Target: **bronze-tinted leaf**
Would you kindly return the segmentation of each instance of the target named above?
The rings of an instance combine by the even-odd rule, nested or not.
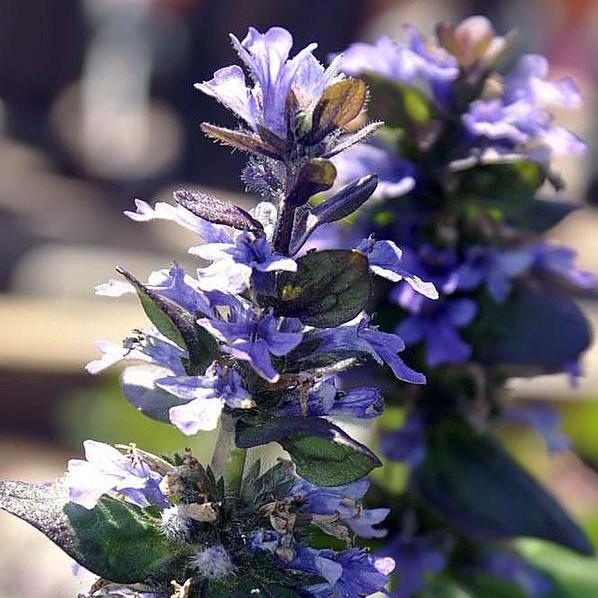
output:
[[[360,114],[365,104],[367,97],[367,86],[361,79],[346,79],[329,86],[324,92],[314,109],[313,118],[312,138],[313,142],[318,142],[335,129],[343,128]]]
[[[197,216],[212,223],[226,225],[239,230],[263,231],[263,227],[261,223],[252,217],[248,212],[237,206],[202,192],[181,189],[174,192],[175,200],[182,206]]]
[[[335,166],[331,161],[320,158],[314,158],[303,165],[297,176],[295,184],[292,191],[287,199],[290,205],[296,207],[305,204],[311,196],[329,189],[333,186],[337,172]]]
[[[238,130],[233,130],[217,126],[207,123],[202,123],[200,126],[201,130],[209,137],[226,145],[242,151],[257,155],[264,155],[276,159],[280,159],[281,157],[277,149],[268,144],[256,135]]]

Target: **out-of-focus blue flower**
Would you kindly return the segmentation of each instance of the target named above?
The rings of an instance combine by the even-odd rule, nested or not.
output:
[[[425,588],[427,575],[438,573],[447,566],[447,558],[443,551],[438,547],[437,543],[433,538],[425,537],[405,537],[399,536],[390,543],[384,550],[384,554],[389,556],[396,562],[396,588],[392,594],[393,598],[410,598]]]
[[[523,406],[510,406],[505,408],[502,413],[503,418],[509,421],[516,422],[527,426],[536,432],[544,441],[549,452],[554,453],[565,451],[569,449],[571,444],[569,439],[565,436],[562,430],[562,417],[556,409],[548,405],[539,403]]]
[[[383,399],[377,387],[357,387],[345,390],[341,390],[336,386],[334,378],[316,384],[310,390],[304,405],[299,399],[291,403],[285,404],[278,410],[279,415],[302,416],[330,416],[353,419],[363,419],[376,417],[382,413],[383,407]]]
[[[244,409],[253,407],[254,403],[246,389],[243,387],[241,378],[238,372],[229,368],[224,368],[216,362],[208,368],[204,376],[172,376],[159,379],[154,382],[156,386],[187,402],[181,405],[171,407],[169,411],[170,421],[186,435],[193,435],[202,430],[214,430],[217,426],[221,412],[225,405],[233,409]]]
[[[200,288],[206,291],[219,290],[234,293],[241,293],[249,287],[251,276],[254,271],[265,273],[279,271],[296,271],[297,265],[294,260],[285,256],[273,254],[265,237],[258,237],[248,232],[241,232],[236,237],[233,243],[207,243],[190,248],[189,252],[202,258],[213,262],[209,267],[198,269],[198,283]]]
[[[429,366],[434,366],[446,363],[459,363],[467,360],[471,354],[471,347],[458,336],[457,330],[471,323],[477,312],[477,305],[471,299],[446,299],[435,302],[422,298],[418,299],[409,287],[405,287],[400,295],[396,298],[401,306],[412,313],[401,321],[396,329],[396,333],[410,346],[425,341],[426,351],[426,360]]]
[[[575,264],[576,255],[576,251],[568,247],[555,245],[550,243],[542,243],[535,246],[531,249],[532,261],[532,269],[538,272],[551,275],[581,290],[590,290],[595,289],[598,285],[598,281],[595,275],[588,271],[578,269]]]
[[[380,439],[380,451],[388,458],[397,461],[402,461],[414,468],[422,462],[426,454],[425,443],[425,425],[421,414],[413,410],[408,416],[406,421],[398,430],[394,431],[383,432]]]
[[[549,161],[552,155],[584,153],[586,146],[579,138],[564,128],[553,124],[554,117],[546,108],[553,107],[578,107],[581,103],[581,95],[570,78],[554,82],[547,81],[548,63],[541,55],[525,55],[520,60],[512,72],[506,76],[502,84],[502,92],[497,96],[481,99],[472,103],[468,112],[463,115],[463,122],[467,130],[477,138],[485,138],[492,142],[493,149],[504,154],[510,153],[521,154],[531,159],[545,163]]]
[[[387,364],[398,379],[416,384],[425,384],[425,376],[411,369],[396,355],[405,349],[405,342],[397,335],[383,332],[374,327],[370,327],[370,316],[363,315],[335,329],[325,329],[314,331],[310,338],[319,342],[315,355],[337,352],[361,352],[367,354],[379,364]]]
[[[335,487],[318,487],[302,479],[298,479],[293,486],[288,496],[301,499],[300,512],[322,515],[333,515],[338,514],[340,520],[350,527],[359,536],[365,538],[380,538],[386,536],[386,530],[373,527],[384,521],[390,512],[388,508],[368,509],[363,508],[361,501],[369,488],[370,482],[364,479],[346,485]]]
[[[207,293],[213,306],[213,317],[200,319],[199,324],[227,346],[222,348],[233,357],[243,361],[247,361],[260,376],[273,383],[279,379],[279,373],[273,368],[271,355],[284,356],[294,349],[301,341],[302,333],[297,331],[297,327],[284,328],[290,323],[269,313],[259,313],[251,303],[234,295],[215,291]]]
[[[357,43],[351,44],[343,54],[343,70],[347,73],[353,75],[369,73],[383,76],[396,81],[429,90],[439,103],[447,102],[452,86],[459,73],[458,65],[456,59],[440,46],[430,43],[413,27],[408,26],[404,28],[405,42],[396,42],[385,36],[380,37],[375,44]]]
[[[371,197],[374,199],[397,198],[409,192],[415,185],[415,169],[412,164],[399,158],[395,153],[387,148],[379,147],[370,143],[360,143],[337,155],[332,159],[337,169],[338,174],[335,186],[339,187],[363,176],[374,173],[378,176],[378,185]]]
[[[166,506],[166,500],[159,488],[159,484],[162,478],[159,474],[153,471],[133,452],[129,455],[124,455],[112,446],[99,442],[87,440],[84,444],[86,460],[70,460],[64,479],[64,484],[68,489],[70,501],[92,510],[102,495],[114,491],[140,507],[146,507],[152,504]]]
[[[386,240],[376,241],[373,237],[369,237],[361,242],[357,249],[368,257],[369,265],[373,273],[394,282],[398,282],[403,280],[419,293],[431,299],[437,299],[439,295],[436,289],[432,283],[426,282],[414,274],[405,269],[402,264],[402,252],[394,242]]]
[[[529,598],[539,598],[550,595],[554,589],[553,583],[548,576],[528,563],[517,554],[504,551],[496,551],[483,556],[480,565],[483,570],[497,577],[516,584],[521,587]]]
[[[212,80],[196,85],[197,89],[215,98],[242,120],[255,132],[259,125],[286,140],[288,122],[287,115],[287,99],[292,91],[299,110],[309,110],[321,96],[325,88],[340,78],[339,71],[339,60],[334,61],[326,70],[311,54],[318,44],[310,44],[290,60],[289,56],[293,43],[292,35],[284,28],[274,27],[262,34],[251,26],[242,42],[231,34],[233,46],[249,72],[254,85],[248,85],[243,70],[237,65],[219,69]]]
[[[502,251],[493,247],[472,246],[466,250],[465,261],[456,271],[457,285],[458,290],[472,290],[485,283],[487,290],[496,302],[501,303],[505,301],[512,289],[512,279],[524,273],[531,265],[534,258],[528,250],[508,250]]]

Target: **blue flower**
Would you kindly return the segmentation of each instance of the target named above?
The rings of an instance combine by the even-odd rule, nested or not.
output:
[[[394,151],[389,151],[389,148],[380,147],[371,143],[361,143],[354,146],[334,157],[333,161],[337,169],[338,175],[335,185],[337,187],[369,174],[376,174],[378,178],[378,185],[371,197],[374,199],[397,198],[411,191],[415,184],[415,169],[412,164],[398,157]]]
[[[195,85],[197,89],[215,98],[242,120],[255,132],[259,132],[258,127],[262,126],[283,139],[287,137],[287,100],[292,91],[298,110],[309,110],[320,97],[325,88],[340,78],[339,71],[339,61],[334,61],[326,70],[311,54],[318,44],[310,44],[289,60],[289,56],[293,43],[292,35],[285,29],[278,27],[271,28],[263,34],[251,27],[242,42],[231,34],[233,46],[248,70],[254,85],[248,85],[242,69],[236,65],[219,69],[212,80]]]
[[[152,504],[165,507],[166,501],[159,487],[162,476],[151,470],[133,450],[130,455],[124,455],[112,446],[87,439],[84,443],[86,460],[70,460],[64,481],[69,493],[69,500],[88,509],[93,509],[102,495],[113,492],[122,495],[129,501],[141,507],[146,507]]]
[[[422,415],[418,412],[412,411],[408,416],[405,422],[398,430],[394,431],[383,432],[380,439],[380,451],[388,458],[397,461],[402,461],[414,468],[422,462],[426,454],[425,441],[425,423]]]
[[[565,436],[562,430],[562,417],[556,409],[546,404],[537,403],[524,406],[508,406],[502,411],[502,415],[505,420],[522,424],[527,426],[533,430],[544,440],[547,450],[551,453],[555,453],[565,451],[569,449],[571,444],[570,440]]]
[[[590,290],[595,289],[598,285],[598,280],[595,275],[588,271],[578,269],[575,264],[576,255],[576,251],[568,247],[555,245],[550,243],[541,243],[531,248],[531,254],[533,262],[531,267],[534,271],[552,276],[580,290]]]
[[[190,313],[206,313],[209,308],[209,303],[199,288],[198,281],[185,273],[183,269],[174,263],[168,270],[164,269],[151,273],[145,286],[159,295],[172,301]],[[112,280],[96,287],[96,294],[103,296],[118,297],[128,293],[136,293],[135,289],[128,281]]]
[[[360,598],[379,592],[385,593],[385,587],[389,580],[389,575],[393,570],[395,566],[393,559],[376,557],[362,549],[354,548],[338,552],[329,549],[317,550],[300,545],[297,549],[295,558],[289,563],[289,567],[323,577],[327,582],[306,587],[305,590],[308,594],[317,598]]]
[[[301,500],[300,507],[300,512],[322,515],[338,515],[341,521],[350,527],[354,533],[363,538],[378,538],[386,536],[386,530],[373,527],[383,522],[391,510],[386,508],[370,509],[364,509],[361,502],[371,483],[364,479],[346,485],[335,487],[319,487],[299,478],[295,483],[289,493],[289,497]]]
[[[447,299],[435,302],[417,296],[406,286],[402,293],[398,298],[399,304],[412,313],[400,322],[396,329],[396,333],[410,346],[425,341],[426,351],[426,360],[429,366],[435,366],[445,363],[459,363],[467,360],[471,354],[471,347],[460,338],[456,330],[471,323],[477,312],[477,305],[470,299]]]
[[[268,273],[278,271],[296,271],[297,265],[295,261],[289,257],[273,254],[265,237],[258,237],[248,232],[242,232],[236,236],[234,243],[208,243],[190,248],[189,252],[213,262],[209,267],[198,269],[198,283],[200,288],[206,291],[219,290],[234,293],[241,293],[249,287],[252,274],[256,271],[260,273]]]
[[[217,426],[221,412],[225,405],[233,409],[247,409],[255,405],[249,394],[242,384],[241,378],[238,372],[232,369],[223,367],[216,362],[209,367],[204,376],[170,376],[156,380],[154,385],[187,402],[169,408],[169,420],[186,435],[193,435],[202,430],[214,430]]]
[[[302,340],[302,334],[294,322],[286,321],[269,313],[261,313],[250,302],[233,295],[215,291],[207,293],[213,305],[212,317],[201,319],[197,322],[211,333],[214,337],[227,345],[222,349],[237,359],[249,362],[252,367],[261,377],[274,384],[279,378],[279,374],[273,367],[271,355],[284,356],[294,349]]]
[[[516,584],[521,587],[529,598],[539,598],[550,595],[554,589],[554,585],[549,576],[528,563],[517,554],[504,551],[494,551],[483,556],[480,565],[481,569],[488,572],[494,576]]]
[[[585,150],[585,144],[576,136],[564,128],[553,124],[554,116],[547,108],[554,106],[570,108],[579,106],[581,102],[580,94],[572,81],[568,79],[553,82],[547,81],[548,63],[543,57],[536,55],[525,55],[520,60],[513,71],[506,76],[502,84],[502,91],[497,95],[475,101],[471,105],[469,110],[462,118],[466,129],[476,138],[485,138],[492,142],[492,149],[501,154],[515,156],[519,154],[542,163],[547,163],[554,154],[582,154]]]
[[[453,84],[460,72],[456,59],[440,46],[429,43],[415,28],[407,26],[404,30],[406,39],[404,43],[396,42],[385,36],[380,37],[374,44],[354,43],[343,53],[343,71],[353,75],[368,73],[377,74],[396,81],[414,86],[421,87],[430,92],[439,103],[447,103]]]
[[[357,387],[344,390],[337,388],[335,378],[316,383],[311,389],[304,404],[298,398],[281,406],[278,411],[279,415],[316,417],[325,416],[331,416],[352,419],[364,419],[376,417],[382,413],[383,407],[383,399],[378,389],[374,387]]]
[[[399,536],[384,549],[384,554],[393,558],[396,564],[395,570],[397,581],[395,590],[392,594],[393,598],[410,598],[424,589],[426,584],[426,575],[438,573],[447,566],[447,558],[443,551],[438,547],[437,543],[433,538],[425,537],[407,537]]]
[[[422,279],[404,268],[401,260],[402,256],[402,252],[394,242],[386,240],[376,241],[372,236],[367,239],[364,239],[356,249],[365,254],[368,258],[370,268],[373,273],[394,282],[398,282],[403,280],[417,292],[431,299],[437,299],[439,295],[436,289],[432,283],[423,281]]]
[[[425,384],[425,376],[411,369],[398,357],[397,353],[405,350],[405,344],[402,338],[394,334],[383,332],[374,327],[370,327],[370,316],[363,315],[335,329],[328,329],[316,330],[309,337],[319,343],[314,355],[323,355],[328,353],[359,352],[366,354],[379,364],[387,364],[398,379],[416,384]]]
[[[456,270],[457,288],[461,290],[472,290],[485,283],[488,291],[496,302],[503,303],[507,298],[512,289],[512,279],[522,274],[532,265],[533,255],[528,250],[506,250],[502,251],[493,247],[472,246],[467,249],[464,263]]]

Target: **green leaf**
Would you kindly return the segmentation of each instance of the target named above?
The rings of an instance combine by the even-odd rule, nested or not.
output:
[[[564,201],[533,199],[530,201],[514,205],[506,213],[507,219],[512,224],[537,233],[544,233],[555,226],[570,214],[580,208],[580,206]]]
[[[519,287],[504,304],[498,304],[489,300],[482,305],[479,316],[472,330],[471,340],[474,347],[474,359],[484,364],[501,366],[514,375],[531,375],[562,371],[564,365],[576,361],[578,357],[589,345],[591,338],[590,328],[584,315],[574,301],[567,296],[546,290]]]
[[[274,583],[273,584],[248,576],[231,576],[224,582],[212,584],[202,594],[201,598],[247,598],[255,596],[259,598],[300,598],[300,595],[293,589]]]
[[[425,460],[414,472],[414,484],[423,498],[458,530],[470,539],[482,541],[518,537],[533,537],[546,539],[566,546],[583,554],[592,554],[592,547],[584,533],[550,494],[512,459],[498,443],[488,436],[477,433],[463,421],[455,418],[443,420],[429,429],[427,440],[427,454]]]
[[[292,465],[290,461],[280,461],[261,475],[260,474],[261,462],[257,459],[244,477],[242,489],[242,497],[246,503],[258,506],[268,502],[283,500],[288,494],[296,479],[293,473]]]
[[[319,142],[328,134],[337,129],[343,128],[358,116],[364,107],[367,96],[367,86],[361,79],[345,79],[329,86],[324,92],[314,109],[312,123],[313,123],[311,141],[315,143]]]
[[[553,591],[542,598],[596,598],[598,594],[598,558],[583,558],[559,547],[541,541],[526,540],[518,543],[518,547],[523,556],[534,566],[546,573],[552,579],[554,586]]]
[[[256,135],[239,130],[233,130],[216,126],[205,122],[200,125],[202,132],[212,139],[223,144],[248,153],[258,155],[264,155],[274,159],[280,160],[281,156],[278,148],[265,141]]]
[[[182,348],[186,349],[189,355],[188,374],[202,374],[218,353],[218,343],[206,330],[196,324],[194,315],[187,312],[168,299],[159,295],[145,286],[130,273],[120,267],[116,270],[122,275],[134,286],[147,317],[162,334]]]
[[[286,272],[281,275],[278,287],[278,298],[275,304],[275,310],[278,315],[297,317],[305,324],[317,327],[335,327],[356,317],[366,306],[370,296],[371,284],[367,257],[357,251],[345,250],[328,250],[308,253],[297,261],[298,268],[294,273]]]
[[[184,572],[189,555],[188,549],[169,541],[139,508],[107,496],[101,498],[96,507],[91,510],[69,502],[67,490],[59,485],[39,484],[3,481],[0,485],[0,508],[24,520],[39,530],[81,565],[95,574],[110,581],[128,584],[159,580],[168,583]]]
[[[368,448],[354,440],[338,427],[327,420],[319,418],[281,417],[250,423],[241,420],[237,421],[236,436],[237,447],[249,448],[273,442],[279,443],[290,455],[300,476],[317,485],[326,486],[337,486],[352,482],[365,476],[373,469],[381,465],[380,461]]]
[[[430,122],[435,114],[435,108],[426,95],[416,88],[391,80],[373,75],[367,75],[366,80],[372,91],[367,111],[376,118],[384,121],[391,128],[410,128],[416,124],[422,124]]]
[[[487,574],[478,573],[474,575],[462,576],[455,580],[446,575],[440,575],[431,580],[421,598],[526,598],[526,593],[518,586]]]

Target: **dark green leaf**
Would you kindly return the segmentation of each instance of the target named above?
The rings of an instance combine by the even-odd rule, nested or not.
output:
[[[297,175],[293,189],[287,198],[287,203],[293,207],[297,207],[306,203],[311,196],[329,189],[333,186],[337,173],[336,168],[332,162],[328,160],[320,158],[313,158],[304,164]]]
[[[293,273],[283,273],[280,278],[278,294],[275,309],[279,315],[297,317],[305,324],[317,327],[332,327],[337,326],[354,318],[366,307],[370,294],[369,264],[366,256],[357,251],[343,250],[328,250],[308,253],[297,261],[298,269]]]
[[[542,373],[561,371],[566,364],[577,361],[578,356],[588,347],[591,339],[590,327],[584,315],[574,301],[564,295],[538,289],[517,288],[509,299],[501,305],[489,300],[482,305],[479,316],[472,331],[471,340],[474,347],[475,360],[490,365],[503,366],[510,373],[520,375],[535,375]]]
[[[57,485],[17,482],[0,482],[0,507],[34,526],[81,565],[95,574],[110,581],[129,584],[159,580],[168,583],[184,572],[189,555],[188,550],[169,541],[149,519],[136,507],[110,497],[103,497],[92,511],[68,502],[67,490]]]
[[[350,483],[365,476],[374,468],[381,464],[377,457],[366,447],[351,438],[342,430],[327,420],[319,418],[289,417],[280,417],[258,422],[248,423],[241,420],[237,423],[236,436],[237,447],[249,448],[277,441],[292,457],[298,474],[314,484],[324,486],[335,486]]]
[[[253,578],[249,576],[232,576],[224,582],[216,583],[212,584],[201,594],[201,598],[250,598],[254,596],[261,598],[300,598],[300,595],[293,589],[274,583],[269,583],[262,580]]]
[[[537,233],[543,233],[555,226],[571,213],[577,210],[580,206],[568,202],[552,200],[533,199],[521,205],[513,206],[513,210],[508,210],[506,213],[508,221],[514,225],[519,226]]]
[[[203,373],[207,367],[214,359],[218,351],[218,345],[216,341],[207,331],[196,324],[194,315],[190,314],[168,299],[161,296],[148,288],[123,268],[119,267],[117,271],[121,274],[134,286],[146,315],[161,333],[182,348],[187,350],[189,357],[189,373]]]
[[[490,437],[477,433],[463,421],[455,418],[442,421],[428,430],[426,459],[414,472],[415,486],[425,500],[463,534],[475,540],[503,539],[522,536],[546,539],[563,545],[584,554],[592,553],[592,547],[584,533],[547,491],[525,471]]]
[[[295,478],[290,461],[281,461],[260,475],[260,461],[256,460],[246,475],[243,481],[242,496],[245,502],[259,506],[265,503],[284,499],[295,482]]]
[[[364,107],[367,97],[367,86],[361,79],[345,79],[327,87],[314,109],[313,116],[312,141],[318,142],[331,132],[344,127],[357,117]]]

